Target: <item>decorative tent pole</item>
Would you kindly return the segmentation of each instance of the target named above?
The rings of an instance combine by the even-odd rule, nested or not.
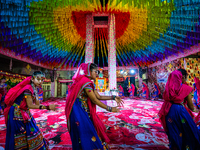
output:
[[[109,27],[108,32],[109,32],[108,37],[108,65],[109,81],[109,89],[112,90],[117,88],[116,75],[116,42],[115,25],[115,16],[114,14],[110,14],[108,18],[108,29]]]
[[[93,33],[94,35],[94,29],[92,24],[93,20],[93,18],[92,14],[88,14],[87,16],[86,14],[86,43],[85,58],[85,63],[93,63],[94,61],[94,38]]]

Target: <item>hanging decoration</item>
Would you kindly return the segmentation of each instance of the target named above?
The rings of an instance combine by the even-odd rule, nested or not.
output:
[[[42,0],[38,1],[32,0],[28,0],[24,1],[20,0],[7,0],[0,3],[0,22],[1,29],[0,36],[0,49],[8,49],[18,55],[29,58],[34,62],[45,65],[52,68],[56,66],[61,68],[76,67],[84,61],[86,33],[86,14],[97,13],[107,13],[115,15],[116,38],[117,66],[134,65],[146,66],[174,55],[178,55],[191,47],[198,44],[200,40],[200,1],[166,0],[114,0],[102,1],[103,5],[99,0],[53,0]],[[108,58],[105,46],[107,45],[107,33],[99,29],[98,34],[99,40],[95,41],[99,53],[105,58],[103,64],[107,64]]]

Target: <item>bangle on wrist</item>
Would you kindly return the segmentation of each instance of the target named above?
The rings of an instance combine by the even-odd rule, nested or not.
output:
[[[39,108],[40,109],[44,109],[47,108],[43,105],[40,105]]]
[[[49,110],[50,110],[49,106],[46,106],[46,109]]]
[[[115,100],[116,96],[114,95],[112,95],[112,100]]]
[[[112,107],[109,106],[108,105],[106,110],[110,112],[112,112]]]
[[[42,109],[43,105],[41,105],[40,104],[39,109]]]
[[[40,105],[39,108],[40,109],[45,109],[50,110],[49,106]]]

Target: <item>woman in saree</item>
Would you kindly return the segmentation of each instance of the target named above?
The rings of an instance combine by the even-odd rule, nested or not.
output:
[[[196,76],[194,79],[195,83],[193,84],[194,90],[194,95],[193,99],[195,100],[194,104],[199,110],[200,106],[200,81]]]
[[[195,108],[192,102],[192,98],[191,93],[193,89],[189,86],[185,84],[184,84],[187,78],[187,74],[186,70],[182,69],[181,69],[174,71],[169,75],[168,79],[163,96],[164,100],[164,102],[161,109],[158,114],[160,118],[161,123],[166,133],[167,133],[170,144],[170,149],[173,150],[188,150],[198,150],[200,147],[200,133],[191,115],[188,110],[189,109],[195,112],[199,112]],[[186,102],[187,106],[184,103]]]
[[[72,146],[73,150],[78,150],[82,149],[83,150],[104,149],[108,149],[106,143],[110,141],[106,134],[106,129],[104,125],[99,118],[96,113],[96,104],[100,107],[105,109],[110,112],[119,112],[119,109],[116,107],[110,107],[102,103],[100,100],[112,100],[110,99],[116,100],[119,106],[123,102],[120,97],[112,96],[100,96],[94,87],[93,80],[95,81],[97,74],[98,70],[96,65],[92,63],[84,63],[80,65],[77,71],[73,77],[73,83],[69,91],[69,94],[66,101],[66,109],[65,109],[68,128],[72,142]]]
[[[160,91],[158,86],[157,83],[154,83],[154,92],[152,94],[152,98],[157,99],[159,98]]]
[[[149,97],[149,89],[147,85],[143,82],[142,85],[143,85],[142,90],[141,97],[144,98],[148,99]]]
[[[66,92],[66,98],[68,96],[69,90],[71,86],[71,84],[70,82],[67,86],[68,88]]]
[[[33,73],[33,76],[28,77],[20,83],[18,84],[14,87],[9,90],[5,98],[5,102],[7,106],[4,111],[5,118],[5,122],[7,127],[6,138],[6,144],[5,149],[8,150],[21,149],[21,150],[25,149],[42,150],[48,149],[48,145],[41,132],[36,124],[36,122],[30,112],[30,109],[41,109],[54,110],[56,109],[54,104],[52,104],[48,106],[40,105],[39,100],[39,88],[42,84],[45,77],[43,73],[41,71],[37,71]]]
[[[128,97],[133,98],[134,97],[135,87],[132,83],[131,86],[128,92],[130,93],[130,96]]]
[[[6,82],[6,78],[4,75],[1,79],[0,86],[0,115],[3,114],[3,111],[5,107],[4,101],[6,93],[7,93],[7,84],[4,82]]]
[[[119,95],[122,99],[124,96],[124,91],[122,86],[120,84],[119,87]]]

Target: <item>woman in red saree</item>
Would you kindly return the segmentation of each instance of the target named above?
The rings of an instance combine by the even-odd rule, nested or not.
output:
[[[53,104],[46,106],[40,105],[39,98],[39,88],[42,84],[44,79],[44,75],[41,71],[37,71],[33,73],[33,76],[28,77],[14,87],[9,90],[5,98],[5,102],[7,106],[4,111],[5,118],[5,122],[7,127],[6,132],[6,144],[5,149],[8,150],[20,149],[21,150],[27,149],[38,150],[43,150],[48,149],[47,143],[39,129],[37,125],[36,126],[36,122],[30,112],[30,109],[42,109],[55,110],[55,105]]]
[[[164,100],[164,102],[161,109],[158,114],[160,118],[161,123],[168,136],[168,137],[170,144],[170,149],[175,150],[181,150],[185,149],[196,150],[200,148],[200,133],[188,109],[189,109],[196,112],[197,111],[194,107],[193,103],[192,102],[192,98],[191,93],[193,89],[189,86],[185,84],[184,84],[187,78],[187,73],[184,69],[180,69],[175,71],[174,71],[169,75],[168,79],[163,96]]]
[[[141,97],[144,98],[148,99],[149,97],[149,89],[147,85],[143,82],[142,84],[143,86],[142,90]]]
[[[152,94],[152,99],[153,97],[155,101],[156,100],[158,99],[160,94],[160,90],[158,84],[156,83],[154,83],[154,92]]]
[[[120,97],[112,96],[100,96],[94,87],[92,80],[95,80],[97,75],[98,70],[96,65],[90,63],[88,64],[82,63],[73,77],[73,83],[69,91],[69,94],[66,101],[66,108],[65,110],[68,128],[72,142],[73,150],[80,150],[80,149],[84,150],[103,149],[107,149],[107,146],[105,142],[109,142],[110,141],[106,133],[106,129],[104,125],[99,118],[96,113],[96,105],[97,105],[111,112],[117,112],[119,111],[117,107],[109,107],[104,104],[99,100],[109,100],[113,99],[119,104],[123,102]]]
[[[119,96],[122,98],[124,98],[124,91],[122,86],[120,84],[119,87]]]
[[[128,92],[130,93],[130,98],[133,98],[134,96],[135,88],[134,84],[131,84],[131,86]]]

